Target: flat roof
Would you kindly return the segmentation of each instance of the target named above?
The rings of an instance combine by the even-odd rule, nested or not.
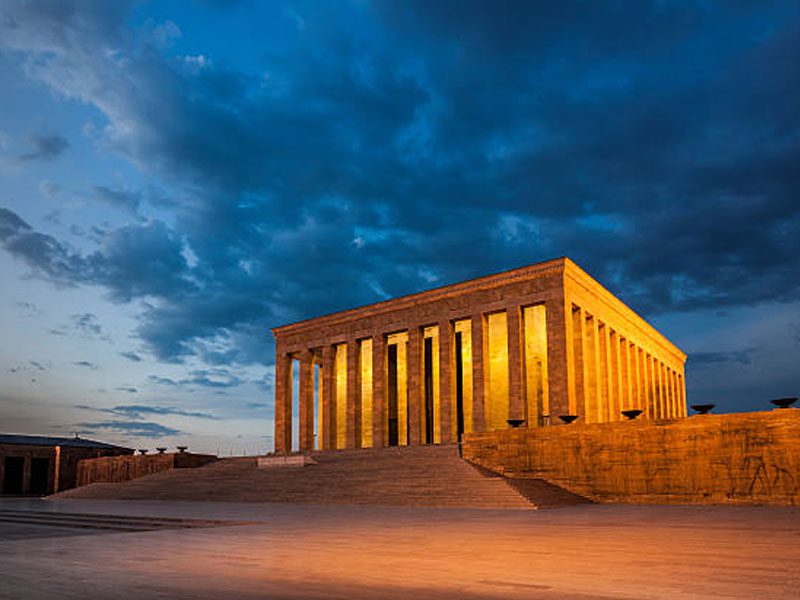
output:
[[[120,446],[77,437],[58,437],[12,434],[0,434],[0,444],[50,446],[80,447],[85,448],[133,450],[132,449]]]

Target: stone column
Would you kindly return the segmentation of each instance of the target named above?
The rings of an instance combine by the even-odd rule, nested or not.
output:
[[[54,467],[53,486],[52,493],[54,494],[59,492],[60,486],[61,458],[61,445],[55,447],[54,460]],[[0,480],[2,480],[1,476]]]
[[[519,306],[514,305],[507,308],[506,312],[508,349],[509,391],[508,419],[526,419],[525,398],[524,355],[521,310]]]
[[[634,361],[634,375],[635,373],[634,390],[635,396],[633,408],[639,409],[643,409],[641,377],[642,377],[640,349],[635,345],[632,346]]]
[[[663,419],[664,417],[663,407],[660,401],[659,384],[658,367],[658,363],[655,357],[651,355],[651,384],[654,410],[658,419]]]
[[[625,394],[625,404],[624,409],[626,410],[635,408],[635,403],[633,393],[633,386],[635,373],[631,351],[631,347],[630,340],[626,339],[623,342],[623,348],[622,348],[625,366],[624,372],[625,380],[624,384]]]
[[[321,370],[322,370],[321,376],[323,380],[322,391],[322,409],[323,413],[322,426],[322,434],[321,447],[326,450],[336,449],[337,426],[336,421],[336,408],[334,403],[336,378],[335,371],[335,364],[334,347],[329,345],[325,345],[322,350]]]
[[[570,308],[569,316],[573,324],[571,341],[572,351],[572,361],[573,369],[571,377],[574,381],[575,397],[575,403],[571,407],[571,414],[580,416],[580,422],[585,422],[587,377],[586,370],[586,356],[585,313],[581,307]]]
[[[291,451],[292,445],[292,417],[291,388],[291,359],[283,350],[280,345],[277,344],[275,362],[275,407],[274,430],[274,447],[276,453],[287,453]]]
[[[609,325],[605,324],[602,331],[601,345],[602,363],[604,387],[604,399],[605,405],[601,408],[605,423],[613,420],[613,400],[614,396],[612,359],[610,329]]]
[[[667,414],[669,418],[674,418],[670,389],[669,382],[669,370],[667,366],[663,363],[661,364],[662,374],[662,384],[664,391],[664,395],[665,401],[667,408]]]
[[[373,448],[380,448],[384,446],[384,400],[386,360],[385,339],[383,334],[375,334],[372,339],[372,405],[373,409],[372,422],[372,432]]]
[[[646,351],[643,351],[642,358],[642,385],[645,416],[646,419],[655,419],[655,415],[653,410],[650,393],[650,383],[649,360],[649,356]]]
[[[602,377],[600,373],[599,321],[594,315],[586,319],[585,330],[586,335],[584,347],[586,351],[584,365],[587,374],[585,390],[586,400],[586,422],[603,422],[601,401],[602,395],[601,389],[602,383]]]
[[[482,432],[486,430],[485,417],[485,381],[486,365],[484,364],[487,352],[487,342],[484,330],[484,318],[482,314],[476,314],[471,317],[472,342],[473,392],[472,428],[473,432]]]
[[[625,351],[627,343],[625,339],[618,333],[616,350],[618,354],[618,390],[619,388],[618,404],[616,412],[616,417],[622,420],[621,411],[628,407],[627,385],[628,379],[628,370],[627,357]]]
[[[550,424],[556,424],[558,415],[570,413],[570,406],[574,397],[574,387],[569,376],[569,371],[573,368],[571,347],[572,341],[572,324],[571,315],[566,312],[567,305],[562,295],[555,300],[546,302],[545,306],[546,314],[546,329],[548,360],[547,358],[550,413]]]
[[[675,373],[672,369],[668,367],[669,383],[670,398],[672,414],[673,418],[677,418],[681,415],[678,414],[678,404],[676,394],[675,377]]]
[[[674,415],[672,403],[671,392],[669,382],[669,370],[665,363],[661,363],[662,371],[662,386],[663,384],[665,402],[667,406],[667,414],[670,419],[674,418]]]
[[[454,371],[454,357],[453,334],[452,326],[449,320],[445,318],[440,320],[438,327],[439,353],[439,381],[440,403],[440,439],[443,444],[451,442],[453,437],[452,427],[454,386],[451,384]]]
[[[362,414],[360,349],[358,339],[352,338],[347,340],[347,399],[346,448],[361,448],[361,432]]]
[[[615,383],[616,399],[614,407],[613,420],[622,420],[621,412],[625,406],[625,384],[623,355],[621,349],[623,344],[623,340],[620,334],[616,333],[612,349],[614,362],[616,367],[615,374]]]
[[[412,325],[408,330],[407,365],[408,405],[408,445],[418,445],[422,444],[421,427],[422,368],[422,338],[420,328],[416,325]]]
[[[304,351],[300,353],[299,364],[299,447],[300,451],[310,451],[314,449],[314,414],[313,371],[312,354],[308,351]]]

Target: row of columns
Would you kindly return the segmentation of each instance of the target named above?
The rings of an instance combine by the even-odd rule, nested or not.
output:
[[[586,423],[620,420],[622,410],[640,408],[649,419],[682,417],[686,415],[683,375],[577,306],[571,305],[572,311],[548,303],[546,313],[549,402],[551,415],[578,414]],[[337,449],[338,418],[336,404],[335,345],[329,345],[288,354],[277,339],[275,387],[275,452],[289,452],[292,447],[292,360],[299,360],[299,449],[314,450],[314,364],[320,364],[322,428],[318,446],[323,449]],[[384,424],[387,398],[385,376],[387,334],[379,333],[367,338],[352,337],[343,341],[347,348],[346,418],[344,448],[360,447],[363,437],[370,437],[373,447],[385,447]],[[508,419],[526,419],[526,399],[524,326],[521,305],[506,307],[508,366]],[[440,439],[443,444],[455,439],[452,424],[455,407],[454,321],[442,319],[437,323],[439,334],[439,357]],[[486,429],[485,398],[487,392],[488,339],[485,313],[477,313],[470,316],[472,378],[471,431],[480,432]],[[424,327],[416,325],[408,327],[407,373],[409,422],[408,444],[422,444],[421,416],[423,393],[422,348]],[[362,432],[362,377],[360,343],[365,339],[372,339],[372,432]]]
[[[588,422],[602,422],[622,419],[621,411],[631,409],[641,409],[646,419],[664,419],[686,417],[685,390],[682,373],[671,367],[580,307],[572,305],[573,337],[572,351],[575,400],[574,412]]]
[[[283,351],[279,340],[276,353],[275,396],[275,452],[289,452],[292,446],[292,360],[299,360],[299,450],[314,449],[314,362],[321,366],[322,386],[322,427],[320,445],[322,449],[335,449],[338,428],[334,397],[335,389],[334,346],[328,345],[315,349],[308,349],[291,355]],[[454,328],[453,321],[445,319],[438,322],[439,340],[439,408],[440,438],[442,443],[453,441],[456,435],[451,425],[455,408],[455,386],[453,380],[455,371]],[[409,423],[408,440],[413,445],[422,443],[421,411],[423,394],[422,349],[423,337],[421,324],[408,328],[407,374]],[[347,364],[345,448],[359,448],[362,439],[360,343],[364,338],[352,338],[344,341],[347,347]],[[487,346],[484,313],[471,315],[472,409],[472,431],[483,431],[485,427],[484,397],[485,393],[485,370]],[[386,362],[387,333],[372,335],[372,447],[385,446],[383,418],[386,400],[384,370]],[[507,310],[509,327],[509,362],[517,365],[510,374],[509,418],[524,418],[524,384],[521,365],[523,341],[519,306]]]

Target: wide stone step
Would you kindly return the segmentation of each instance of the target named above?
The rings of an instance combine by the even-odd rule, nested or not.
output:
[[[372,504],[381,505],[532,509],[533,505],[501,478],[486,476],[458,457],[457,446],[426,446],[318,452],[312,454],[316,464],[303,467],[256,468],[256,457],[226,459],[195,469],[172,470],[117,484],[95,484],[58,494],[63,497],[113,499],[201,500],[247,502],[285,502],[331,504]]]

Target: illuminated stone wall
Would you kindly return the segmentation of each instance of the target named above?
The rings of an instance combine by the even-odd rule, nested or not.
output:
[[[468,435],[464,444],[464,457],[491,470],[513,477],[540,477],[571,491],[601,502],[664,503],[712,503],[800,505],[800,409],[781,409],[768,412],[715,415],[697,415],[684,419],[592,424],[497,431]]]
[[[642,409],[645,419],[685,417],[684,354],[570,260],[559,259],[273,329],[276,340],[275,409],[275,447],[278,452],[452,442],[462,433],[506,430],[510,419],[522,421],[530,428],[561,425],[560,416],[573,415],[586,424],[619,421],[625,409]],[[299,414],[292,415],[292,365],[299,362]],[[292,421],[299,421],[299,440],[292,440]]]

